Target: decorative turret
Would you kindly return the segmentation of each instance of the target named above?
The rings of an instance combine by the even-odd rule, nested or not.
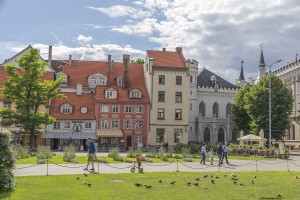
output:
[[[266,68],[264,58],[262,47],[261,45],[261,53],[259,67],[259,73],[260,71],[259,77],[261,77],[265,76],[266,70]]]
[[[243,70],[243,65],[244,61],[242,59],[241,64],[241,69],[239,79],[236,80],[236,85],[240,87],[240,88],[244,87],[245,81]]]

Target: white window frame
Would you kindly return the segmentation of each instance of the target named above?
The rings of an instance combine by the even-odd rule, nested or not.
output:
[[[109,128],[109,121],[107,120],[101,120],[101,128]]]
[[[106,77],[99,77],[99,85],[106,85]]]
[[[90,80],[90,85],[97,85],[97,78],[96,77],[92,77]]]
[[[130,98],[136,99],[140,99],[141,97],[141,92],[139,91],[130,91]]]
[[[127,131],[128,130],[132,129],[132,120],[126,119],[124,121],[124,127]]]
[[[119,113],[119,106],[112,106],[112,113]]]
[[[112,120],[111,123],[112,129],[117,128],[119,128],[119,120]]]
[[[117,77],[117,86],[123,86],[123,77]]]
[[[142,114],[143,112],[143,107],[141,106],[135,106],[135,113],[138,114]]]
[[[132,113],[132,106],[127,105],[126,107],[125,105],[125,113]]]
[[[91,129],[92,127],[92,123],[90,122],[85,122],[85,129]]]
[[[72,106],[68,104],[63,104],[65,105],[62,105],[60,109],[62,115],[63,114],[72,114]]]
[[[135,120],[135,129],[137,130],[141,130],[143,128],[142,124],[142,120]]]
[[[175,120],[182,120],[182,109],[175,109]]]
[[[53,125],[53,129],[58,130],[60,129],[60,126],[61,122],[54,122]]]
[[[107,105],[101,105],[101,112],[104,113],[109,112],[109,106]]]
[[[65,129],[70,129],[71,127],[71,122],[63,122],[64,127],[62,128]]]
[[[3,103],[3,107],[8,109],[11,110],[12,102],[10,101],[4,101]]]
[[[163,108],[158,108],[158,113],[157,118],[160,119],[165,119],[165,109]]]
[[[135,135],[135,143],[138,144],[142,144],[142,135]]]
[[[105,93],[105,98],[108,99],[116,99],[117,97],[117,91],[115,90],[106,90]]]

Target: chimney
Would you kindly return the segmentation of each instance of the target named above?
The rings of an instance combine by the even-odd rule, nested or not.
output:
[[[113,56],[109,55],[108,56],[108,62],[112,61],[111,60],[111,57]]]
[[[182,47],[176,47],[176,52],[181,53],[182,53]]]
[[[77,84],[77,90],[76,91],[77,95],[82,95],[82,84]]]
[[[72,65],[72,55],[69,55],[69,65]]]
[[[166,51],[166,50],[165,46],[163,49],[162,47],[162,51]]]
[[[123,76],[124,84],[124,88],[127,88],[128,87],[127,78],[128,68],[130,59],[130,55],[124,54],[123,57]]]
[[[110,80],[111,68],[112,64],[111,59],[111,55],[108,55],[108,63],[107,61],[108,65],[107,80],[107,86],[109,86]]]
[[[51,64],[52,60],[52,46],[49,45],[49,49],[48,58],[48,63],[51,68],[52,62]]]

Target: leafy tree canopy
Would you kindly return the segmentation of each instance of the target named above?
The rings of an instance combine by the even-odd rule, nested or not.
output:
[[[131,63],[134,64],[144,64],[145,61],[142,59],[138,59],[136,60],[131,60]]]
[[[52,123],[56,120],[46,112],[46,108],[49,108],[49,100],[53,98],[64,98],[64,95],[58,93],[58,89],[61,85],[62,79],[52,80],[44,80],[45,70],[47,63],[40,60],[39,52],[38,49],[30,49],[29,53],[24,55],[17,61],[19,68],[12,64],[5,65],[5,69],[8,79],[4,84],[3,88],[0,89],[0,94],[2,98],[10,99],[15,104],[15,109],[9,109],[5,108],[0,111],[0,116],[6,120],[2,120],[2,125],[11,125],[15,123],[20,123],[25,132],[31,133],[31,139],[30,144],[33,148],[35,144],[34,137],[34,133],[44,125],[47,125]]]

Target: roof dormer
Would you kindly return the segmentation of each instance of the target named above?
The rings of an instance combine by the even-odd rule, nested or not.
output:
[[[142,98],[142,94],[141,90],[137,89],[132,89],[134,90],[130,90],[129,97],[131,99],[141,99]]]
[[[117,90],[113,89],[115,88],[110,88],[106,90],[105,91],[105,98],[108,99],[116,99],[117,97]]]
[[[73,112],[73,106],[72,105],[68,103],[65,103],[61,105],[60,108],[60,113],[63,114],[72,114]]]
[[[96,87],[98,85],[106,86],[107,84],[107,76],[103,74],[99,73],[94,73],[96,74],[89,75],[88,78],[88,82],[90,87]]]

